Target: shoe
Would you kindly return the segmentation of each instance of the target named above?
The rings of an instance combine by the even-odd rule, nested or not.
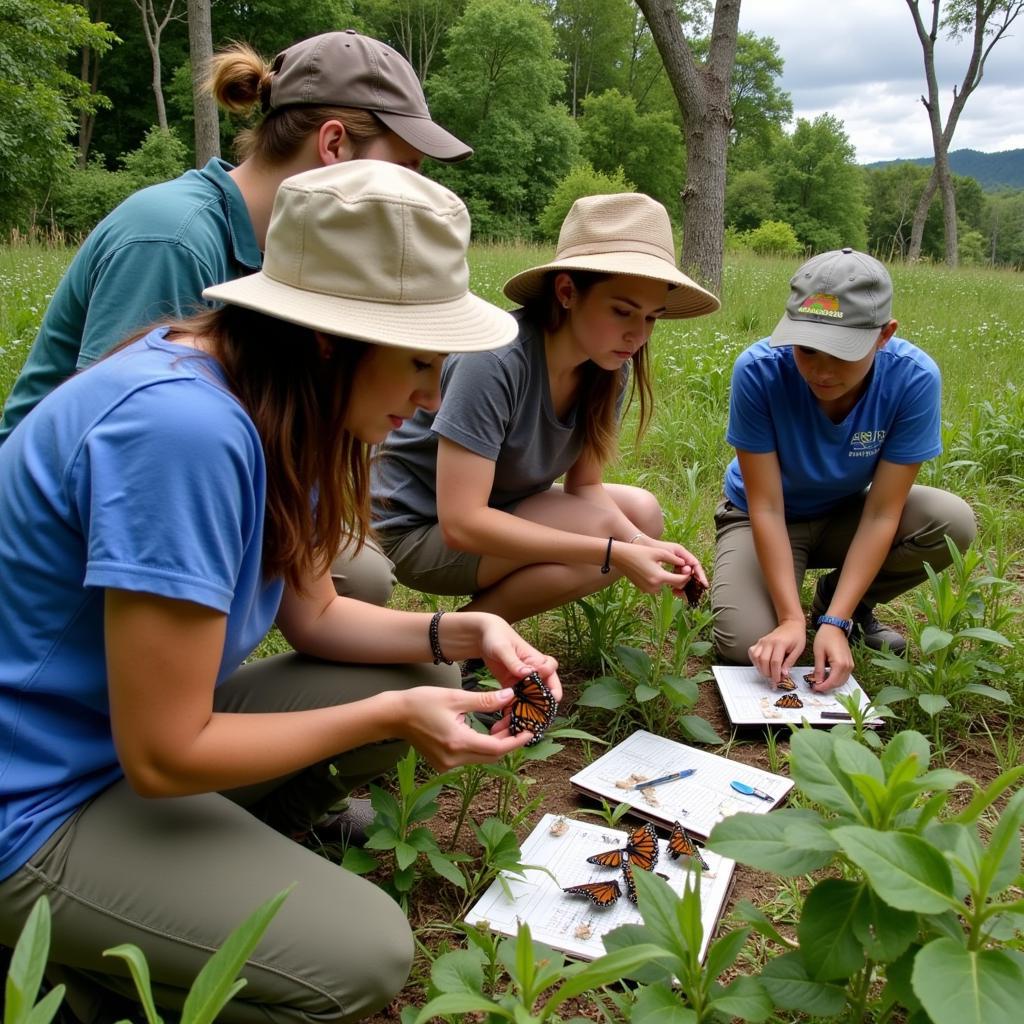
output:
[[[345,847],[363,847],[368,839],[367,829],[376,820],[370,799],[351,798],[345,808],[340,812],[328,815],[318,822],[310,825],[308,829],[291,833],[290,838],[301,845],[314,849],[332,845],[341,845]]]
[[[851,617],[854,623],[850,638],[853,642],[859,642],[874,650],[881,650],[887,645],[894,655],[902,655],[906,649],[906,640],[897,630],[880,622],[875,616],[872,608],[861,602],[857,606]],[[818,578],[810,613],[812,628],[816,628],[817,619],[827,611],[839,576],[833,571]]]

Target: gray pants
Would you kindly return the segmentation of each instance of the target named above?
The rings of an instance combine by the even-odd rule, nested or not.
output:
[[[147,958],[159,1007],[180,1010],[187,990],[213,950],[262,902],[292,883],[296,883],[242,972],[248,984],[218,1019],[228,1022],[338,1022],[359,1020],[385,1005],[405,985],[413,954],[412,930],[397,904],[376,886],[302,847],[265,822],[284,829],[310,822],[351,790],[392,767],[408,748],[397,740],[359,748],[291,776],[230,793],[167,799],[140,799],[122,779],[85,805],[17,872],[0,883],[0,942],[12,946],[37,896],[46,894],[53,912],[50,981],[68,983],[67,1005],[86,1024],[111,1024],[125,1013],[120,997],[135,995],[122,961],[102,956],[102,950],[127,942],[140,946]],[[284,655],[246,665],[216,690],[215,709],[245,713],[302,709],[347,703],[384,691],[426,684],[459,687],[458,666],[352,666]]]
[[[354,555],[346,549],[337,556],[331,566],[331,576],[337,593],[341,596],[353,598],[380,606],[387,604],[397,583],[394,563],[384,552],[376,540],[368,538],[358,553]]]
[[[711,597],[715,613],[714,640],[720,658],[735,663],[749,663],[748,648],[778,625],[776,614],[755,550],[749,516],[724,500],[715,512],[716,548]],[[911,489],[890,551],[862,600],[869,608],[892,599],[926,579],[925,562],[938,572],[951,562],[944,538],[947,533],[962,552],[977,534],[974,513],[964,500],[946,491],[916,484]],[[861,518],[864,498],[860,495],[821,519],[787,523],[797,587],[801,587],[806,569],[841,567]]]

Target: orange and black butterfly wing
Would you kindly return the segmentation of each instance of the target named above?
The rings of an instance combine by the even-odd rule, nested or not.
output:
[[[775,703],[776,707],[787,709],[799,709],[804,707],[803,702],[797,694],[793,693],[784,693]]]
[[[587,862],[593,864],[605,867],[618,868],[624,863],[625,859],[623,850],[614,850],[596,854],[586,858]]]
[[[531,746],[540,742],[546,729],[556,714],[558,705],[550,690],[537,673],[531,673],[516,683],[514,690],[515,697],[510,707],[510,732],[515,735],[523,731],[531,731],[535,737],[526,745]]]
[[[656,831],[653,825],[649,823],[645,823],[630,834],[626,847],[630,864],[642,870],[651,871],[658,860],[659,850]]]
[[[701,854],[700,849],[688,832],[683,828],[679,822],[675,822],[668,841],[668,850],[670,855],[674,859],[684,856],[697,861],[703,870],[708,870],[708,865]]]
[[[628,862],[623,865],[623,876],[626,888],[626,896],[635,906],[638,902],[637,891],[631,866]]]
[[[563,888],[563,893],[581,895],[586,897],[599,907],[606,907],[615,903],[621,894],[620,886],[615,880],[587,883]]]

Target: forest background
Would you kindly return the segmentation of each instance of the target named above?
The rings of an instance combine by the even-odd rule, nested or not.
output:
[[[408,57],[422,80],[435,118],[475,147],[474,158],[454,167],[429,163],[426,172],[459,192],[471,209],[476,240],[552,240],[570,202],[579,194],[635,188],[661,200],[678,221],[685,154],[679,108],[644,17],[629,0],[211,0],[213,46],[243,39],[268,59],[297,39],[331,29],[353,27],[391,43]],[[174,176],[193,163],[193,88],[185,0],[1,0],[4,30],[0,35],[0,139],[8,158],[0,168],[0,232],[44,230],[76,240],[135,188]],[[732,82],[733,123],[728,155],[725,215],[727,248],[793,255],[850,244],[888,259],[905,256],[914,209],[931,169],[911,161],[861,168],[841,120],[830,114],[794,121],[790,96],[779,87],[784,63],[774,39],[741,31]],[[960,263],[1024,267],[1024,189],[984,189],[974,177],[955,177]],[[706,53],[710,3],[693,0],[679,5],[686,33],[699,58]],[[926,224],[922,253],[928,259],[943,258],[942,212],[935,201]],[[221,116],[222,153],[229,159],[241,120]]]

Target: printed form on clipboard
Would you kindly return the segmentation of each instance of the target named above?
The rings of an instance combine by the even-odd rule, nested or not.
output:
[[[522,876],[506,872],[502,874],[508,890],[497,879],[465,916],[468,924],[483,925],[500,934],[515,936],[521,922],[529,925],[532,939],[577,958],[591,960],[606,953],[601,937],[622,924],[643,924],[640,912],[624,893],[609,906],[597,907],[587,898],[563,892],[564,888],[589,882],[621,880],[621,872],[587,863],[587,856],[625,846],[629,832],[546,814],[521,846],[523,864],[543,865],[551,874],[529,867]],[[700,872],[701,920],[703,935],[699,954],[702,960],[730,892],[735,863],[701,847],[698,852],[708,867]],[[665,876],[668,884],[680,896],[689,877],[696,877],[696,869],[688,857],[671,858],[665,839],[659,840],[659,856],[653,870]]]
[[[791,723],[799,725],[804,719],[812,725],[829,727],[852,720],[835,696],[855,697],[860,708],[869,704],[869,697],[852,675],[842,686],[831,692],[818,694],[812,690],[806,678],[813,672],[812,666],[792,667],[789,673],[794,686],[789,690],[777,689],[752,666],[735,666],[713,665],[712,670],[731,724],[742,726]],[[882,718],[870,718],[866,724],[876,728],[882,724]]]
[[[569,779],[570,785],[582,793],[616,804],[628,803],[635,814],[667,829],[677,820],[688,831],[707,838],[716,823],[737,812],[766,813],[784,800],[793,786],[791,779],[639,729]],[[686,777],[655,785],[661,778],[691,768],[696,769]]]

